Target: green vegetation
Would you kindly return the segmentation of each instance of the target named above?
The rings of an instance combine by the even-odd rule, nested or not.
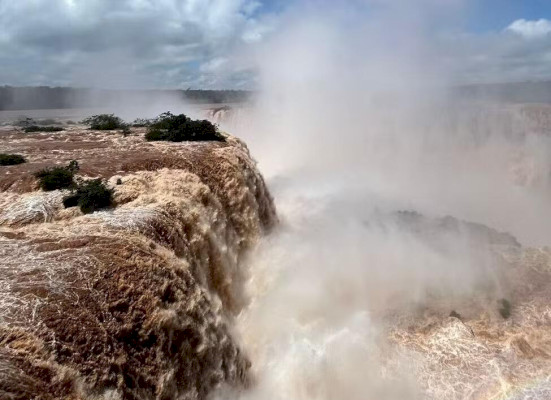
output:
[[[147,127],[151,125],[153,121],[149,119],[138,118],[134,120],[131,125],[133,127]]]
[[[14,122],[14,126],[16,126],[24,128],[28,127],[32,125],[36,125],[37,124],[32,118],[26,117],[22,117],[22,119],[17,120],[19,121]]]
[[[504,299],[503,299],[499,301],[501,308],[500,306],[499,312],[501,316],[505,319],[508,319],[511,315],[512,306],[510,302],[508,300]]]
[[[65,130],[61,127],[53,126],[45,126],[31,125],[29,126],[24,128],[25,133],[42,132],[57,132]]]
[[[62,167],[54,167],[42,170],[36,173],[35,175],[39,180],[39,186],[45,191],[50,191],[67,188],[73,188],[75,184],[74,181],[74,175],[79,169],[78,162],[73,160],[69,164],[68,166]]]
[[[63,204],[66,208],[79,206],[82,212],[86,214],[91,213],[97,210],[111,206],[112,202],[112,195],[113,191],[104,184],[101,179],[95,179],[86,181],[80,180],[75,184],[74,174],[80,169],[77,161],[73,160],[66,167],[55,167],[42,170],[34,175],[39,179],[39,184],[42,189],[46,191],[50,191],[58,189],[71,189],[72,193],[63,199]]]
[[[460,314],[454,310],[453,309],[449,315],[450,317],[454,317],[455,318],[460,319],[462,318]]]
[[[145,138],[149,141],[171,141],[175,142],[190,141],[225,141],[225,138],[212,123],[206,120],[193,120],[183,114],[175,115],[169,112],[162,114],[153,122],[149,125]]]
[[[75,194],[72,194],[63,198],[63,204],[65,208],[75,207],[78,206],[79,196]]]
[[[89,125],[91,130],[107,130],[126,129],[127,125],[122,119],[118,117],[113,114],[101,114],[99,115],[95,115],[87,118],[82,121],[82,124]]]
[[[0,153],[0,166],[18,165],[26,162],[25,158],[23,156],[15,154],[10,154]]]
[[[111,206],[112,202],[112,197],[113,191],[104,184],[101,179],[95,179],[93,180],[79,182],[79,183],[74,193],[64,198],[63,203],[66,208],[78,206],[84,214],[92,213],[97,210]]]

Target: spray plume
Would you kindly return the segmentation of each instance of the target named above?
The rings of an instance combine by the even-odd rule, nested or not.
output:
[[[290,10],[278,32],[257,55],[262,89],[249,116],[230,115],[221,124],[247,140],[267,176],[282,222],[278,231],[262,243],[250,260],[249,304],[236,323],[243,346],[250,355],[256,380],[252,390],[232,395],[244,399],[451,399],[546,398],[549,393],[549,326],[548,287],[530,284],[532,279],[549,279],[549,251],[524,249],[512,235],[527,245],[548,244],[550,207],[548,137],[538,133],[529,107],[470,102],[447,89],[461,68],[444,60],[438,28],[453,26],[468,4],[461,1],[348,1],[322,4],[306,2]],[[499,307],[504,297],[516,302],[515,327],[503,321]]]

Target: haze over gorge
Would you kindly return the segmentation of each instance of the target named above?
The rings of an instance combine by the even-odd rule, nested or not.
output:
[[[551,6],[535,0],[346,0],[342,1],[276,0],[60,1],[0,1],[0,203],[0,400],[551,400],[551,68]]]

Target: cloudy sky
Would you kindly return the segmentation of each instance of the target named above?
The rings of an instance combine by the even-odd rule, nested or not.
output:
[[[407,10],[413,20],[422,14],[421,22],[428,33],[432,53],[450,65],[457,82],[494,82],[551,79],[551,0],[245,0],[0,0],[0,84],[63,86],[67,85],[136,88],[255,88],[258,56],[265,54],[270,42],[287,29],[290,19],[296,24],[312,10],[322,14],[326,8],[329,17],[339,6],[353,13],[357,24],[378,22],[386,28],[379,29],[370,43],[375,40],[383,46],[396,31],[407,31],[410,19],[409,14],[397,20],[388,15],[397,10]],[[325,18],[323,23],[331,23],[331,18]]]

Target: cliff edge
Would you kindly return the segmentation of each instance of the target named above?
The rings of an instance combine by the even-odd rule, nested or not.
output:
[[[243,259],[260,236],[276,224],[276,214],[271,197],[245,145],[231,135],[223,142],[169,143],[144,141],[144,129],[134,129],[130,136],[89,130],[74,126],[63,132],[27,134],[6,126],[0,132],[1,151],[24,155],[28,163],[0,168],[0,399],[202,399],[219,384],[247,385],[250,362],[230,335],[228,322],[242,305]],[[39,191],[34,172],[46,167],[66,164],[76,159],[81,167],[78,174],[83,179],[102,178],[113,191],[114,207],[85,215],[77,208],[63,208],[63,198],[68,191]]]

